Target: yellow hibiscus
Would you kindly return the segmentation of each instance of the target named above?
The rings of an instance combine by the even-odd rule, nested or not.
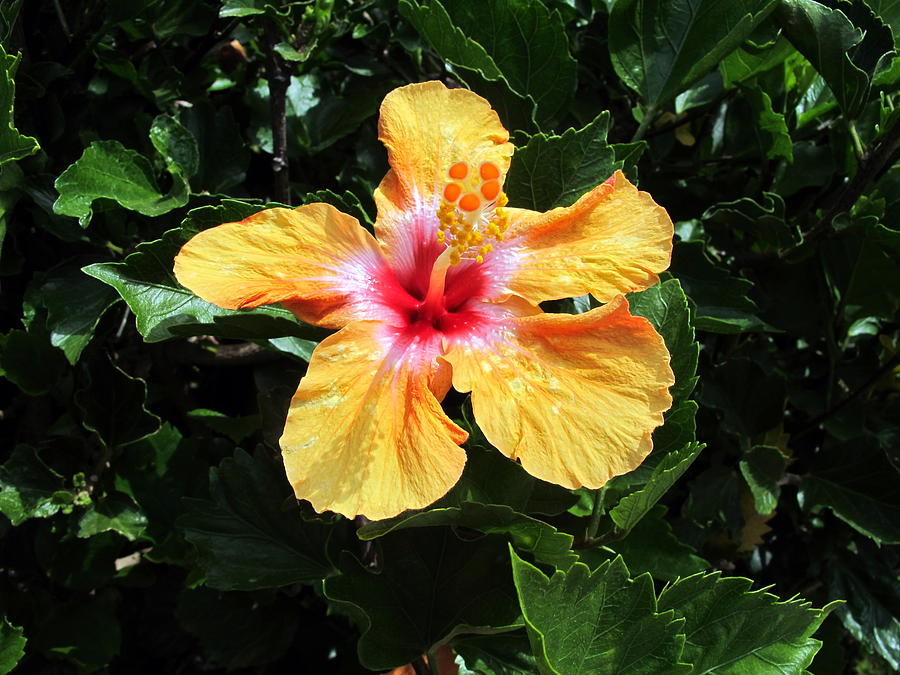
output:
[[[355,219],[326,204],[265,210],[242,221],[220,225],[195,235],[176,256],[175,273],[180,282],[205,300],[233,310],[280,302],[305,322],[339,331],[318,344],[291,404],[280,443],[287,474],[298,498],[310,501],[316,509],[380,519],[432,504],[455,484],[464,468],[466,432],[445,415],[440,403],[450,387],[470,393],[475,419],[489,442],[535,477],[570,488],[600,487],[612,477],[634,469],[651,450],[651,435],[672,403],[668,390],[674,380],[664,342],[647,320],[632,315],[622,294],[647,288],[670,263],[673,228],[668,214],[618,172],[570,206],[543,213],[507,207],[502,187],[514,146],[488,101],[469,91],[428,82],[398,88],[385,96],[378,129],[392,167],[375,193],[378,215],[373,238]],[[579,315],[543,313],[538,302],[590,293],[606,305]]]

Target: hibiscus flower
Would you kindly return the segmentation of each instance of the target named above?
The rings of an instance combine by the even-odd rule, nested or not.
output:
[[[650,287],[670,262],[673,227],[668,214],[618,172],[570,206],[541,213],[506,206],[503,184],[513,150],[509,136],[487,101],[470,91],[430,82],[400,87],[385,96],[378,129],[392,167],[376,191],[375,238],[353,218],[324,203],[272,209],[200,232],[184,246],[174,262],[177,280],[205,300],[232,310],[279,302],[307,323],[338,330],[317,346],[291,403],[280,444],[287,475],[298,498],[310,501],[316,510],[381,519],[434,503],[455,484],[464,469],[466,432],[445,415],[440,404],[450,387],[470,393],[475,420],[491,444],[535,477],[569,488],[600,487],[612,477],[633,470],[652,449],[651,435],[672,403],[668,390],[674,381],[665,344],[648,320],[631,315],[624,294]],[[539,302],[589,294],[605,305],[579,315],[544,313]]]

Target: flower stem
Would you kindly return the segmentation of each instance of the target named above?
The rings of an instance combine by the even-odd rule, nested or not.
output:
[[[603,504],[607,486],[603,486],[594,492],[594,503],[592,509],[591,518],[586,533],[586,540],[591,543],[595,538],[599,529],[601,517],[605,514],[605,510]]]
[[[639,126],[632,138],[630,142],[635,142],[643,139],[647,129],[656,117],[656,107],[651,105],[644,112],[644,114]]]
[[[859,135],[855,124],[853,120],[849,120],[847,123],[850,137],[852,141],[857,160],[861,162],[865,157],[865,150]]]

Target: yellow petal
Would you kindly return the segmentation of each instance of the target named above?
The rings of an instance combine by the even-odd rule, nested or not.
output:
[[[401,335],[380,321],[354,322],[322,342],[313,353],[309,369],[291,403],[284,432],[280,442],[287,474],[298,498],[310,501],[317,511],[329,510],[351,517],[361,514],[371,519],[389,518],[407,509],[423,508],[443,496],[458,480],[465,462],[465,453],[459,446],[468,435],[445,415],[428,385],[439,366],[435,359],[440,350],[438,334],[426,339]]]
[[[274,208],[260,212],[242,221],[220,225],[198,233],[181,250],[175,260],[175,273],[179,282],[205,300],[228,309],[248,308],[280,301],[307,322],[331,328],[340,328],[350,320],[373,317],[377,310],[373,305],[373,295],[368,289],[372,279],[390,275],[376,240],[353,218],[326,204],[310,204],[296,209]]]
[[[607,302],[618,294],[641,290],[657,283],[657,274],[669,266],[672,248],[673,224],[666,211],[655,203],[648,193],[638,191],[620,171],[609,180],[583,196],[573,206],[554,209],[544,214],[509,208],[511,225],[505,246],[518,259],[511,269],[512,278],[507,282],[509,290],[535,302],[577,296],[590,293],[602,302]]]
[[[663,412],[672,405],[668,389],[674,382],[665,343],[647,320],[630,315],[626,300],[621,295],[605,306],[580,315],[543,314],[508,320],[507,329],[496,332],[492,341],[452,347],[445,358],[452,364],[454,388],[471,392],[475,419],[488,440],[506,456],[519,460],[527,471],[538,478],[570,488],[601,486],[614,476],[628,472],[640,464],[652,448],[651,432],[663,422]]]
[[[470,171],[478,171],[482,162],[493,162],[501,173],[501,182],[507,171],[513,150],[508,133],[487,101],[473,92],[463,89],[448,89],[441,82],[432,81],[400,87],[385,97],[380,110],[379,137],[386,146],[391,170],[382,182],[375,194],[378,211],[376,230],[379,239],[387,244],[390,256],[410,254],[410,241],[424,237],[430,245],[437,228],[436,215],[444,185],[451,180],[447,172],[454,163],[466,162]]]

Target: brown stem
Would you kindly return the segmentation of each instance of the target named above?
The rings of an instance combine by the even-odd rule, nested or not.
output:
[[[211,351],[191,342],[181,341],[167,344],[165,349],[166,355],[172,362],[199,365],[228,366],[237,366],[254,365],[270,362],[281,358],[278,353],[264,348],[252,343],[231,344],[218,346],[215,351]]]
[[[888,372],[900,363],[900,356],[895,356],[890,359],[866,380],[863,384],[848,395],[844,399],[810,421],[792,436],[796,439],[814,430],[824,421],[836,414],[856,399],[867,391],[874,385]]]
[[[830,230],[833,218],[843,212],[849,211],[859,198],[896,160],[900,154],[900,119],[897,119],[883,137],[876,142],[872,147],[863,153],[858,171],[853,178],[839,194],[834,204],[827,212],[806,235],[806,241],[814,240],[822,236]]]
[[[290,82],[289,67],[275,50],[275,46],[279,42],[278,31],[272,20],[267,20],[265,29],[266,39],[266,64],[269,93],[273,142],[274,200],[290,205],[290,193],[286,109],[286,93]]]

